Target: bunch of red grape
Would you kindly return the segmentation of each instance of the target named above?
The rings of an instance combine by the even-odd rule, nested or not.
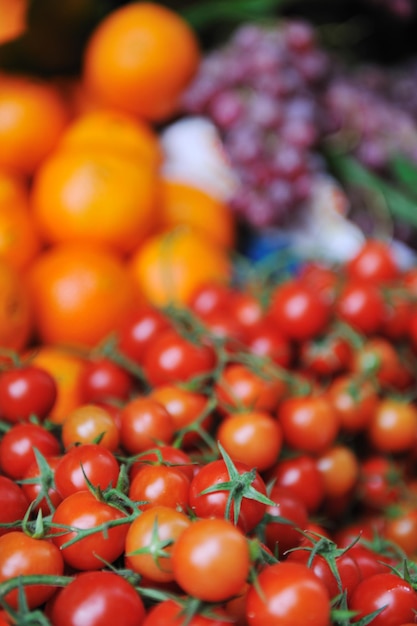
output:
[[[246,24],[239,27],[225,46],[209,53],[203,61],[199,74],[184,97],[183,108],[186,113],[207,116],[214,122],[221,133],[226,153],[240,181],[239,187],[230,204],[239,218],[254,228],[285,224],[294,210],[298,209],[310,195],[312,183],[318,171],[322,171],[324,165],[315,148],[324,128],[317,94],[328,76],[330,65],[328,56],[319,45],[314,27],[302,20],[281,21],[271,29],[257,24]]]
[[[328,118],[332,118],[338,144],[352,154],[365,166],[370,170],[383,173],[388,171],[392,155],[401,154],[417,162],[417,119],[397,101],[389,96],[383,84],[390,80],[382,75],[382,71],[377,68],[370,68],[353,74],[337,72],[327,86],[324,100]]]

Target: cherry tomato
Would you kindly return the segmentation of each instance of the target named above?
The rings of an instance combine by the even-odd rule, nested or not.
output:
[[[11,526],[7,526],[24,518],[24,517],[30,502],[26,496],[22,488],[10,478],[5,476],[0,476],[0,536],[15,529]]]
[[[398,279],[400,272],[393,249],[388,242],[369,237],[354,256],[348,260],[345,266],[345,270],[348,276],[352,279],[356,279],[373,283],[386,283]]]
[[[346,373],[335,378],[331,381],[327,391],[329,400],[340,421],[341,430],[347,433],[356,433],[365,430],[370,422],[379,402],[378,390],[373,381],[368,379],[364,379],[353,373]]]
[[[412,503],[404,502],[399,501],[393,513],[387,518],[383,533],[383,537],[389,541],[393,542],[397,546],[410,558],[415,559],[417,552],[417,511]]]
[[[161,311],[151,306],[145,305],[132,314],[122,327],[118,329],[118,339],[117,344],[118,348],[121,352],[135,363],[142,365],[144,355],[147,349],[153,342],[160,332],[170,327],[169,319]]]
[[[338,318],[350,325],[357,331],[366,335],[370,335],[378,332],[382,326],[385,315],[385,303],[380,288],[376,285],[372,283],[368,284],[361,281],[348,280],[338,294],[334,307],[335,313]]]
[[[337,269],[334,268],[318,261],[307,261],[301,268],[299,272],[299,280],[304,282],[324,299],[324,301],[330,305],[334,303],[337,293],[339,287],[340,279]]]
[[[203,601],[216,602],[222,602],[241,592],[249,573],[250,562],[249,547],[246,538],[240,530],[226,519],[198,519],[187,527],[181,534],[175,543],[172,555],[172,562],[175,581],[185,592]]]
[[[148,348],[144,357],[143,365],[146,377],[153,386],[179,381],[187,381],[197,376],[208,375],[213,369],[215,365],[215,352],[210,346],[202,344],[201,341],[192,342],[173,329],[167,329],[161,331]]]
[[[127,400],[133,388],[133,381],[132,377],[127,371],[110,359],[102,357],[87,361],[79,380],[81,398],[83,403],[94,403],[111,399],[116,399],[122,401]]]
[[[282,448],[282,432],[280,424],[271,414],[264,411],[247,411],[230,414],[221,421],[216,433],[216,437],[233,461],[240,461],[251,467],[256,468],[258,472],[262,472],[271,467],[277,460]]]
[[[152,465],[165,465],[174,467],[181,470],[190,481],[193,478],[195,465],[189,455],[180,448],[167,445],[163,445],[153,447],[134,457],[134,461],[130,469],[130,477],[132,481],[137,473],[147,466]]]
[[[58,439],[49,431],[41,425],[29,423],[16,424],[9,430],[4,435],[0,442],[0,468],[3,473],[13,479],[22,479],[28,468],[35,460],[34,448],[37,448],[40,453],[44,456],[58,456],[60,452],[60,445]]]
[[[24,575],[32,575],[41,574],[55,576],[63,575],[64,563],[60,551],[52,542],[46,539],[39,539],[32,537],[21,531],[14,531],[0,537],[0,583]],[[55,593],[56,589],[53,585],[39,585],[25,586],[25,595],[29,607],[34,608],[40,606]],[[15,609],[18,605],[18,589],[7,593],[4,599]]]
[[[52,539],[56,546],[60,548],[65,563],[77,570],[97,570],[103,568],[103,561],[111,563],[123,553],[125,540],[128,529],[128,524],[122,522],[127,516],[117,508],[97,499],[90,491],[80,491],[70,495],[61,502],[52,516]],[[92,534],[77,538],[78,533],[84,530],[93,530]],[[74,527],[66,533],[62,531],[61,525]],[[75,542],[68,546],[64,545],[75,538]]]
[[[230,317],[236,319],[240,326],[246,330],[250,329],[261,321],[264,315],[263,307],[259,299],[252,293],[250,291],[236,290],[232,295],[230,299],[230,304],[227,308],[229,312]]]
[[[103,491],[110,486],[115,487],[119,476],[119,464],[113,454],[106,448],[99,444],[84,444],[70,448],[61,458],[55,468],[55,484],[63,499],[77,491],[89,489],[88,483],[95,487],[99,487]]]
[[[273,293],[269,307],[268,314],[275,322],[280,330],[288,339],[302,341],[319,335],[326,329],[330,319],[330,308],[325,301],[306,283],[302,281],[292,280],[278,286]]]
[[[32,365],[23,365],[23,366],[5,370],[0,375],[0,418],[12,423],[23,421],[28,421],[31,416],[35,416],[40,420],[44,420],[53,408],[57,395],[57,386],[55,380],[50,373],[38,366]]]
[[[183,626],[185,617],[185,606],[172,599],[167,599],[150,608],[144,621],[142,626]],[[221,609],[213,608],[210,607],[206,614],[194,614],[186,617],[187,621],[187,626],[230,626],[230,621],[227,614]]]
[[[314,373],[318,377],[329,378],[346,371],[350,365],[353,352],[351,344],[344,338],[330,333],[306,341],[301,344],[299,351],[299,363],[302,368]]]
[[[317,466],[316,459],[308,454],[301,454],[278,460],[277,464],[267,473],[268,482],[274,482],[274,485],[284,487],[291,490],[296,496],[302,500],[309,513],[313,513],[317,511],[324,498],[324,483],[323,478]]]
[[[267,546],[273,553],[283,557],[286,552],[300,545],[303,538],[302,532],[308,524],[308,512],[303,500],[296,495],[290,488],[273,485],[269,497],[276,503],[273,505],[268,505],[266,509],[265,540]]]
[[[361,461],[357,494],[358,499],[368,508],[378,510],[382,510],[398,501],[400,497],[405,478],[401,467],[395,460],[380,454],[374,454],[365,458]]]
[[[173,419],[174,428],[181,441],[181,448],[185,449],[193,446],[202,439],[200,429],[206,432],[211,428],[213,421],[213,412],[207,410],[208,404],[208,398],[204,394],[188,389],[184,388],[179,384],[166,384],[155,387],[150,393],[149,397],[154,398],[164,406]]]
[[[367,430],[367,434],[370,442],[373,447],[377,451],[387,454],[404,452],[412,449],[415,444],[415,438],[417,430],[417,407],[403,399],[387,396],[381,399],[369,424]]]
[[[249,351],[257,356],[271,359],[276,364],[283,367],[288,367],[291,363],[293,355],[293,351],[291,343],[283,334],[274,322],[266,316],[246,330],[246,346]]]
[[[286,623],[292,626],[328,626],[330,622],[330,598],[326,586],[313,572],[308,566],[302,563],[283,561],[265,568],[259,575],[255,584],[251,585],[247,598],[247,620],[249,626],[281,626]]]
[[[383,389],[392,389],[397,388],[399,382],[402,383],[402,378],[403,366],[397,350],[391,342],[383,337],[373,337],[367,339],[361,348],[356,351],[352,361],[352,371],[362,378],[374,379],[377,384]]]
[[[230,473],[224,460],[220,459],[204,464],[192,480],[190,486],[189,499],[190,507],[197,517],[207,518],[211,517],[220,518],[226,517],[237,524],[245,532],[252,530],[261,520],[266,510],[266,503],[253,499],[253,489],[266,498],[266,486],[260,474],[244,463],[238,461],[233,464],[237,474]],[[242,480],[248,483],[246,488],[242,491]],[[229,483],[229,487],[225,488],[223,483]],[[210,492],[204,493],[209,488]],[[226,513],[229,506],[229,514]]]
[[[165,582],[174,580],[172,555],[176,542],[191,522],[188,516],[170,507],[156,505],[142,513],[132,522],[126,535],[125,550],[125,558],[126,566],[150,580],[154,582]]]
[[[53,626],[80,626],[80,614],[84,626],[107,626],[112,623],[121,626],[142,626],[145,615],[145,610],[143,602],[140,596],[133,586],[124,578],[116,573],[108,571],[81,572],[66,587],[59,591],[52,605],[51,615]]]
[[[353,492],[357,484],[360,470],[360,463],[354,450],[347,445],[339,444],[335,444],[320,455],[317,460],[317,466],[323,478],[325,497],[329,498],[342,496]]]
[[[206,283],[197,287],[192,294],[187,303],[191,310],[198,316],[203,318],[215,311],[226,310],[232,297],[232,291],[227,285],[212,283]]]
[[[381,610],[372,620],[372,626],[394,626],[408,621],[413,623],[417,609],[417,595],[411,584],[395,573],[387,572],[370,576],[362,580],[357,586],[352,595],[349,605],[350,610],[357,611],[357,615],[352,619],[355,623],[375,611]]]
[[[323,581],[328,590],[330,597],[334,598],[345,591],[348,602],[356,587],[362,579],[361,572],[355,559],[350,554],[350,550],[340,553],[331,554],[331,549],[322,553],[318,552],[314,554],[308,549],[301,548],[290,553],[286,559],[291,562],[303,563],[309,567],[319,579]]]
[[[287,387],[287,383],[283,380],[277,377],[276,373],[266,366],[262,372],[262,375],[248,366],[237,363],[230,363],[225,367],[216,383],[214,388],[217,398],[220,410],[226,413],[236,410],[250,410],[271,411],[275,410],[286,391]]]
[[[330,402],[327,395],[291,396],[283,400],[278,409],[278,418],[282,428],[285,444],[298,451],[307,453],[320,454],[332,445],[338,435],[340,427],[339,419]]]
[[[126,403],[122,409],[121,414],[121,424],[120,435],[122,447],[129,453],[137,454],[154,447],[158,444],[169,444],[172,442],[175,430],[174,421],[164,405],[151,396],[145,397],[138,396]]]
[[[69,413],[63,422],[61,435],[63,444],[67,451],[71,446],[78,444],[89,444],[99,441],[101,446],[108,448],[111,452],[118,449],[120,441],[120,437],[119,428],[110,410],[97,404],[88,403],[79,405]]]
[[[139,503],[137,507],[141,510],[145,510],[156,505],[163,505],[181,511],[186,511],[188,506],[190,481],[181,469],[164,465],[148,465],[138,472],[131,482],[128,491],[129,498]]]

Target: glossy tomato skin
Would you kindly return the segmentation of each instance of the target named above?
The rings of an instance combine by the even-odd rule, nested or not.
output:
[[[284,442],[293,449],[308,454],[320,454],[332,445],[338,435],[340,427],[339,419],[326,394],[318,395],[290,396],[282,401],[278,408],[277,415],[283,431]]]
[[[214,389],[218,403],[218,409],[223,413],[228,413],[234,410],[249,410],[274,411],[287,390],[287,383],[266,367],[262,374],[243,364],[233,362],[226,365],[221,375],[216,382]]]
[[[167,599],[158,604],[150,609],[147,614],[142,626],[183,626],[184,620],[183,606],[171,599]],[[223,612],[222,609],[217,609],[210,612],[210,616],[201,614],[194,615],[187,620],[188,626],[230,626],[230,621],[226,613]],[[213,617],[213,613],[219,617]]]
[[[147,379],[153,386],[180,381],[187,381],[197,376],[209,374],[215,366],[215,351],[208,345],[201,344],[201,340],[195,343],[183,336],[173,329],[165,329],[158,335],[149,347],[144,356],[143,366]]]
[[[0,476],[0,524],[11,524],[23,519],[30,503],[23,490],[19,485],[10,478],[5,476]],[[0,527],[0,536],[14,530],[13,527],[9,528],[5,527]]]
[[[375,611],[382,609],[378,615],[372,620],[372,626],[395,626],[404,622],[414,622],[417,606],[417,593],[408,582],[395,573],[388,572],[370,576],[362,580],[353,592],[349,605],[350,610],[359,612],[353,621],[357,622],[366,615]]]
[[[304,564],[283,561],[267,567],[259,574],[256,585],[252,585],[248,592],[246,609],[248,626],[281,626],[286,623],[292,626],[328,626],[330,622],[330,596],[324,583]]]
[[[121,576],[115,573],[107,571],[84,572],[77,575],[72,582],[60,591],[54,600],[51,612],[51,616],[54,626],[79,626],[81,614],[83,626],[108,626],[113,623],[122,626],[142,626],[145,614],[145,609],[141,597],[130,583]]]
[[[172,508],[161,505],[155,505],[145,511],[133,520],[126,535],[125,550],[125,563],[128,568],[140,574],[153,583],[169,582],[174,580],[172,554],[177,540],[191,523],[190,518],[183,513]]]
[[[149,465],[144,467],[134,478],[130,483],[128,494],[131,500],[138,502],[137,507],[143,511],[157,505],[161,505],[170,507],[179,511],[186,511],[188,506],[190,481],[184,473],[180,469],[163,465]]]
[[[36,448],[45,456],[58,456],[60,453],[60,444],[57,438],[49,431],[42,426],[37,424],[27,423],[15,424],[10,430],[6,432],[0,442],[0,468],[4,474],[13,479],[21,479],[30,465],[35,461],[34,448]]]
[[[99,500],[90,491],[80,491],[70,495],[61,502],[52,516],[53,534],[52,539],[55,545],[60,548],[65,563],[77,570],[97,570],[103,567],[103,559],[107,562],[111,563],[123,553],[126,534],[128,529],[128,524],[123,522],[110,528],[111,522],[120,521],[127,517],[119,509]],[[79,539],[69,546],[65,546],[66,542],[77,537],[77,530],[62,533],[62,525],[74,527],[74,529],[93,529],[103,525],[110,526]]]
[[[268,311],[269,317],[274,320],[281,332],[290,340],[303,341],[319,335],[326,329],[330,319],[330,306],[306,283],[301,281],[293,280],[278,286],[273,293]]]
[[[324,482],[317,465],[315,458],[307,454],[299,454],[288,458],[280,460],[271,469],[267,474],[268,482],[274,480],[274,485],[288,488],[303,501],[306,508],[310,514],[317,511],[324,498]]]
[[[70,448],[61,458],[55,467],[55,484],[63,499],[68,496],[77,491],[88,490],[88,481],[95,487],[99,487],[103,491],[110,486],[115,487],[117,483],[120,468],[115,456],[106,448],[98,444],[84,444]]]
[[[191,523],[178,538],[174,546],[172,556],[172,562],[175,582],[188,594],[207,602],[223,602],[240,593],[244,586],[249,573],[250,565],[250,559],[248,542],[242,531],[226,519],[199,519]]]
[[[170,444],[173,439],[175,428],[173,418],[168,412],[164,405],[149,395],[150,396],[138,396],[132,399],[123,406],[120,415],[121,420],[120,429],[120,437],[122,446],[128,453],[135,454],[139,454],[148,450],[159,444]]]
[[[357,331],[366,335],[370,335],[379,331],[382,326],[385,315],[385,307],[382,293],[379,287],[373,283],[370,284],[351,279],[347,281],[338,294],[334,307],[335,312],[337,317],[351,326]]]
[[[14,531],[0,537],[0,583],[15,577],[22,575],[48,574],[54,576],[62,576],[64,569],[64,563],[60,551],[53,543],[46,539],[36,539],[20,531]],[[51,585],[29,585],[24,591],[30,608],[38,607],[54,594],[55,588]],[[5,599],[12,607],[17,608],[18,604],[18,590],[14,590],[6,595]]]
[[[87,361],[80,378],[80,392],[83,403],[92,403],[116,399],[120,401],[127,400],[133,388],[133,378],[127,371],[110,359],[102,357]]]
[[[170,327],[170,323],[168,317],[154,307],[145,305],[133,313],[121,328],[119,328],[117,338],[117,347],[121,352],[135,363],[142,365],[145,352],[161,331]]]
[[[55,380],[49,372],[36,365],[26,365],[3,371],[0,375],[0,418],[12,423],[29,420],[30,416],[35,416],[40,420],[45,419],[54,406],[57,395],[57,386]]]
[[[226,514],[226,509],[230,491],[223,489],[216,490],[216,485],[230,481],[230,476],[225,461],[220,459],[208,463],[201,468],[191,481],[189,495],[190,507],[197,517],[206,518],[224,518]],[[266,510],[266,504],[243,496],[236,524],[245,532],[249,532],[260,522]],[[266,485],[258,472],[254,472],[251,487],[266,497]],[[234,465],[238,473],[242,475],[251,471],[251,467],[244,463],[235,461]],[[234,508],[232,502],[229,519],[234,522]],[[203,494],[204,490],[215,487],[214,492]]]
[[[368,238],[364,243],[356,254],[346,263],[345,270],[349,278],[365,281],[372,283],[386,283],[396,280],[400,274],[400,270],[393,251],[388,242],[374,238]]]

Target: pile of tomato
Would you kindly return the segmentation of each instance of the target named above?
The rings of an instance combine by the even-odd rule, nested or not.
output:
[[[153,626],[160,625],[318,626],[341,625],[405,626],[416,622],[417,485],[416,478],[417,407],[414,400],[417,344],[417,269],[401,269],[388,244],[369,239],[353,259],[338,267],[311,261],[277,280],[254,274],[246,284],[208,282],[195,290],[186,307],[142,305],[105,340],[80,357],[82,365],[76,378],[77,404],[61,420],[54,411],[69,381],[55,378],[32,357],[4,350],[0,378],[0,579],[1,625],[18,624]]]

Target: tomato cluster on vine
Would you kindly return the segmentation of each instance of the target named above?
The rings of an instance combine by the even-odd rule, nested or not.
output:
[[[370,239],[353,259],[342,266],[310,262],[276,282],[254,274],[249,284],[205,284],[194,293],[186,308],[143,306],[103,343],[79,355],[83,362],[76,388],[81,402],[60,421],[50,417],[65,383],[38,365],[31,355],[3,354],[0,361],[0,584],[1,624],[156,626],[160,625],[317,626],[403,626],[417,621],[417,506],[415,369],[417,354],[417,270],[401,269],[387,244]]]

